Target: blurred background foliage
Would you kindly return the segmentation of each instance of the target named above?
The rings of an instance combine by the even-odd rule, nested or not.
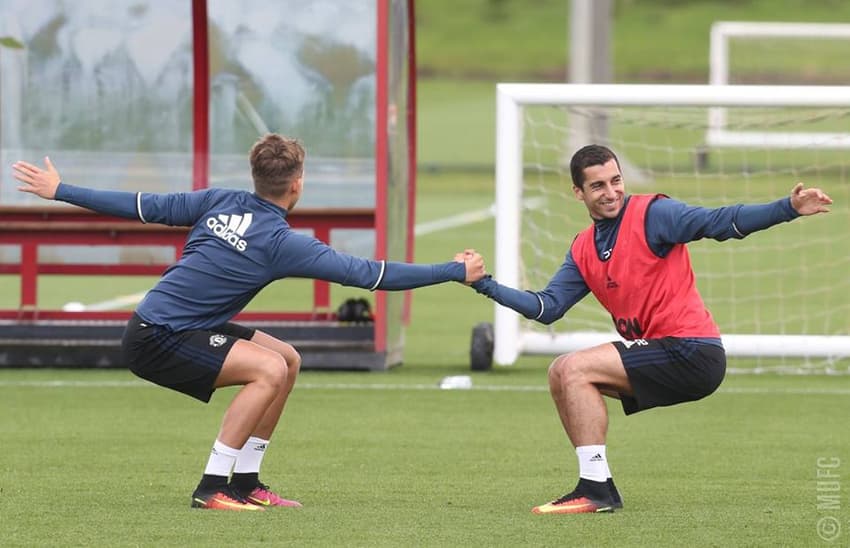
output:
[[[416,3],[417,53],[420,77],[453,78],[508,81],[565,81],[569,51],[568,28],[569,0],[427,0]],[[656,82],[701,83],[707,81],[708,65],[709,29],[714,21],[743,21],[850,22],[850,1],[836,0],[614,0],[612,10],[613,28],[611,32],[615,82]],[[844,67],[831,67],[840,71],[848,71],[846,62]]]
[[[415,5],[418,77],[419,170],[492,171],[495,143],[495,87],[498,82],[566,82],[568,72],[570,0],[421,0]],[[707,84],[709,71],[709,35],[712,24],[718,21],[753,21],[839,23],[850,22],[850,2],[843,0],[612,0],[611,58],[613,83],[654,83]],[[850,84],[850,64],[846,61],[850,43],[845,40],[771,40],[740,41],[730,44],[730,82],[752,84]]]

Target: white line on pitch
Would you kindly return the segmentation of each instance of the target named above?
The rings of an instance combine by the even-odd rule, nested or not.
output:
[[[476,223],[483,221],[495,216],[496,210],[495,203],[488,208],[458,214],[451,216],[422,223],[416,225],[414,232],[416,236],[425,235],[440,231]],[[525,209],[536,209],[542,206],[545,201],[542,197],[534,197],[523,200],[523,205]]]
[[[116,381],[54,380],[38,381],[0,381],[0,388],[13,387],[57,388],[137,388],[156,387],[153,384],[138,380]],[[296,384],[296,390],[325,390],[420,391],[441,390],[436,382],[432,384],[350,383],[304,383]],[[747,395],[832,395],[843,396],[850,395],[850,389],[831,388],[778,388],[756,387],[730,387],[718,389],[718,393],[724,394]],[[490,392],[548,392],[548,387],[543,385],[478,385],[466,390]]]
[[[483,209],[459,214],[418,224],[415,226],[414,233],[416,236],[427,235],[436,232],[480,222],[494,216],[495,212],[495,205],[487,209]]]

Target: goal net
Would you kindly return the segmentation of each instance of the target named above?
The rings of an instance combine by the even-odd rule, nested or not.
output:
[[[591,223],[586,208],[572,193],[568,162],[576,147],[595,141],[609,146],[619,155],[628,193],[663,193],[690,204],[712,208],[739,203],[766,203],[788,195],[796,181],[825,189],[835,201],[829,214],[782,224],[740,240],[691,242],[689,248],[700,291],[721,330],[732,370],[847,373],[850,354],[850,169],[847,149],[850,145],[850,88],[834,86],[724,86],[500,84],[497,89],[497,156],[496,279],[509,286],[540,291],[562,263],[574,236]],[[520,354],[559,354],[618,339],[609,315],[590,294],[551,327],[525,320],[511,310],[497,305],[494,326],[494,361],[503,365],[513,363]],[[751,136],[736,146],[711,147],[708,143],[710,110],[723,107],[726,130]],[[785,141],[772,138],[775,134],[806,136]],[[604,127],[604,133],[589,137],[587,128]]]

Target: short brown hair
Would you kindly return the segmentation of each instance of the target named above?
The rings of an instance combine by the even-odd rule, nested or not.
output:
[[[266,197],[278,198],[284,195],[291,183],[303,174],[305,151],[301,143],[296,140],[272,133],[264,135],[252,146],[249,155],[255,190],[258,195]]]

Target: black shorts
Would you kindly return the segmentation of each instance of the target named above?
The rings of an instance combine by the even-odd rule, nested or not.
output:
[[[698,400],[714,392],[720,385],[725,375],[726,365],[725,349],[721,346],[684,338],[667,337],[659,339],[639,340],[613,343],[619,352],[633,390],[633,396],[621,395],[622,406],[626,415],[655,407],[674,405],[679,403]]]
[[[250,340],[256,331],[234,323],[228,323],[211,330],[191,330],[175,332],[166,327],[148,324],[135,314],[128,323],[123,336],[122,347],[124,362],[135,375],[161,386],[172,389],[205,402],[209,401],[214,391],[214,384],[219,374],[227,354],[238,339]]]

